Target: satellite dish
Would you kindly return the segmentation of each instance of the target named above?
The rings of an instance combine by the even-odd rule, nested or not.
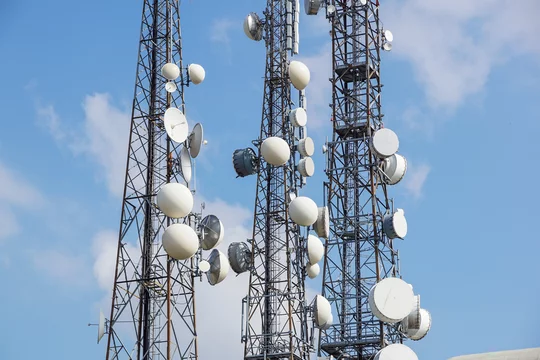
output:
[[[292,191],[288,193],[288,201],[290,202],[294,200],[297,196],[295,192]]]
[[[199,227],[201,234],[201,246],[203,250],[209,250],[214,248],[219,245],[222,241],[224,237],[224,228],[222,223],[217,216],[213,215],[208,215],[201,220]]]
[[[192,164],[191,157],[187,148],[183,147],[180,153],[180,162],[182,171],[182,175],[187,184],[188,183],[189,183],[192,177]]]
[[[304,90],[309,83],[310,79],[310,71],[306,65],[299,61],[291,61],[289,67],[289,76],[292,83],[294,87],[298,90]]]
[[[277,137],[269,137],[262,142],[261,147],[261,154],[266,162],[272,165],[277,166],[281,166],[285,164],[289,160],[290,156],[290,147],[284,139]]]
[[[407,162],[406,158],[399,154],[395,154],[384,160],[383,166],[383,171],[387,177],[384,179],[386,183],[390,185],[394,185],[398,183],[402,180],[406,173],[407,169]]]
[[[315,278],[319,275],[320,271],[320,267],[318,263],[314,264],[313,265],[308,263],[306,266],[306,268],[307,274],[310,279],[314,279]]]
[[[336,10],[335,6],[333,5],[328,5],[327,8],[327,15],[330,16],[334,14]]]
[[[366,5],[367,4],[367,0],[360,0],[360,4],[362,5]]]
[[[168,93],[172,93],[176,91],[177,89],[177,87],[175,83],[171,81],[170,81],[165,84],[165,88]]]
[[[157,195],[157,206],[166,216],[177,219],[185,217],[192,211],[193,205],[193,196],[190,190],[182,184],[176,183],[168,183],[162,186]]]
[[[324,254],[324,246],[318,237],[310,234],[307,240],[307,248],[308,260],[311,265],[315,265],[323,258]]]
[[[310,177],[314,175],[315,171],[315,167],[313,159],[310,157],[305,157],[300,160],[298,166],[298,170],[302,176],[306,177]]]
[[[203,261],[200,261],[198,267],[201,272],[204,273],[208,272],[210,270],[210,266],[211,267],[209,262],[205,260],[201,260]]]
[[[410,328],[411,329],[419,329],[421,320],[420,315],[420,311],[421,307],[420,302],[420,295],[416,295],[415,297],[414,295],[411,311],[407,317],[402,321],[402,327],[405,332]]]
[[[385,42],[382,47],[384,49],[382,50],[388,51],[388,52],[392,50],[392,43],[388,42]]]
[[[380,158],[384,159],[389,157],[393,155],[398,151],[399,145],[399,140],[396,134],[391,130],[387,128],[381,128],[375,132],[370,142],[370,146],[372,151]]]
[[[317,219],[318,213],[318,209],[316,203],[311,199],[307,197],[303,196],[299,196],[294,199],[289,205],[289,214],[292,221],[301,226],[309,226],[313,224]]]
[[[320,328],[323,330],[328,330],[331,326],[333,323],[333,315],[331,314],[330,313],[330,317],[326,324],[325,324]]]
[[[314,308],[314,321],[317,327],[322,328],[330,321],[332,317],[331,308],[330,304],[327,299],[320,295],[316,295],[315,299]]]
[[[411,327],[410,323],[405,334],[409,338],[412,340],[417,341],[422,339],[426,336],[429,331],[431,327],[432,321],[431,314],[427,310],[423,309],[419,309],[417,313],[420,320],[417,327]]]
[[[178,78],[180,74],[180,70],[178,66],[176,64],[172,63],[167,63],[162,67],[161,71],[162,75],[167,79],[172,81]]]
[[[163,248],[169,256],[177,260],[186,260],[192,257],[197,251],[199,247],[199,242],[197,234],[192,228],[185,224],[180,224],[176,223],[169,226],[163,233],[162,240]]]
[[[391,324],[397,323],[409,315],[413,301],[414,294],[409,285],[404,281],[398,278],[385,278],[372,287],[370,291],[368,300],[372,313],[381,321]]]
[[[418,360],[418,356],[414,352],[414,351],[405,345],[401,344],[392,344],[387,346],[382,349],[375,355],[374,360]]]
[[[325,239],[329,237],[329,214],[328,207],[324,206],[326,207],[319,207],[318,210],[318,214],[316,222],[313,225],[313,227],[318,236]]]
[[[201,65],[197,64],[190,64],[188,67],[188,75],[191,81],[192,82],[196,85],[197,85],[203,82],[205,78],[205,71],[203,67]]]
[[[256,41],[260,41],[262,38],[263,25],[258,15],[252,12],[252,13],[248,14],[244,21],[243,28],[246,35],[249,38]]]
[[[315,151],[315,147],[313,139],[309,137],[300,140],[298,144],[298,150],[302,156],[307,157],[313,156],[313,155]]]
[[[189,137],[189,147],[190,153],[193,158],[195,158],[199,155],[201,147],[203,143],[203,128],[202,124],[198,123],[196,123]]]
[[[407,234],[408,227],[406,219],[404,215],[404,211],[402,209],[398,209],[394,214],[386,214],[383,219],[383,229],[388,238],[392,239],[396,238],[403,239]]]
[[[307,114],[305,109],[301,107],[291,110],[291,111],[289,115],[290,120],[294,127],[302,127],[306,126],[307,122]]]
[[[321,0],[305,0],[304,2],[304,6],[306,14],[309,15],[317,15],[318,12],[320,7],[321,7]]]
[[[187,139],[188,133],[188,126],[187,121],[185,116],[178,108],[171,107],[167,109],[164,115],[164,125],[167,133],[170,138],[174,141],[178,143],[182,143]]]
[[[98,345],[100,341],[101,340],[105,333],[105,317],[102,311],[100,310],[99,316],[98,331],[97,341]]]
[[[254,150],[250,148],[245,149],[238,149],[234,151],[233,156],[233,164],[235,171],[239,177],[243,177],[255,174],[259,171],[259,161],[256,154]]]
[[[215,285],[219,283],[224,280],[228,273],[230,268],[229,263],[226,256],[220,250],[213,249],[208,260],[210,264],[210,268],[207,273],[207,278],[210,285]]]
[[[385,36],[386,41],[391,42],[393,42],[393,35],[391,31],[389,30],[384,30],[383,32],[384,38]]]
[[[236,242],[230,244],[228,250],[228,256],[231,267],[235,273],[239,274],[248,271],[252,264],[251,251],[247,244],[243,242]]]

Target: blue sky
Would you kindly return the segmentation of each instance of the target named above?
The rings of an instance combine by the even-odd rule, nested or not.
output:
[[[380,14],[386,26],[394,32],[394,51],[384,54],[383,67],[385,124],[400,136],[400,151],[411,164],[405,179],[390,190],[398,206],[405,209],[409,227],[407,239],[399,243],[402,275],[422,297],[422,305],[432,313],[433,326],[429,336],[417,343],[408,342],[421,359],[445,359],[459,354],[540,346],[536,323],[540,320],[537,255],[540,247],[534,228],[539,194],[537,186],[540,124],[540,46],[535,35],[540,29],[536,19],[540,6],[536,0],[523,0],[518,7],[508,0],[452,1],[385,0]],[[112,276],[108,271],[120,216],[122,178],[134,80],[142,1],[44,2],[31,0],[23,2],[7,1],[0,4],[0,52],[2,59],[0,97],[3,109],[3,128],[0,134],[0,272],[3,283],[0,359],[102,359],[106,344],[95,345],[96,330],[85,325],[97,321],[99,308],[107,309]],[[241,28],[243,17],[250,11],[262,12],[265,1],[203,2],[194,0],[183,2],[184,61],[203,64],[207,75],[204,84],[187,89],[186,97],[188,121],[203,123],[208,143],[197,162],[198,194],[227,226],[227,242],[244,240],[248,234],[256,179],[236,179],[231,163],[232,150],[250,145],[259,132],[264,68],[264,45],[247,40]],[[240,300],[245,294],[245,277],[230,277],[217,287],[200,286],[201,360],[219,354],[232,359],[240,354]],[[302,16],[300,57],[312,70],[312,81],[307,90],[309,135],[315,139],[318,150],[330,132],[326,111],[330,100],[328,34],[324,18]],[[319,149],[314,158],[317,170],[304,193],[322,205],[323,157]],[[226,313],[219,325],[212,325],[211,319]],[[309,283],[312,289],[320,289],[317,281]]]

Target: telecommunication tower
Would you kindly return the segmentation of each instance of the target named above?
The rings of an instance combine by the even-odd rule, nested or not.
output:
[[[329,212],[330,232],[326,242],[323,272],[322,294],[331,305],[334,316],[333,324],[321,329],[319,340],[319,356],[338,359],[412,360],[417,358],[413,351],[402,343],[405,337],[418,341],[426,335],[431,325],[430,313],[420,307],[420,297],[414,295],[412,287],[401,279],[398,256],[393,240],[404,238],[408,232],[403,210],[394,208],[393,202],[388,195],[388,187],[398,183],[405,175],[407,163],[404,157],[398,154],[399,140],[394,132],[383,126],[381,104],[382,83],[380,75],[381,49],[391,51],[393,36],[391,32],[382,28],[379,17],[379,0],[305,0],[306,15],[316,15],[321,7],[331,24],[332,52],[332,90],[331,117],[333,129],[332,140],[325,145],[328,181],[324,182],[324,195]]]
[[[264,40],[266,47],[266,70],[264,83],[263,112],[259,138],[253,142],[256,149],[248,148],[236,150],[233,155],[233,165],[239,177],[257,174],[256,196],[254,213],[253,238],[245,242],[231,244],[228,251],[231,267],[237,273],[250,272],[248,296],[243,300],[243,319],[242,340],[244,344],[244,359],[309,359],[309,354],[312,349],[312,338],[308,320],[315,308],[307,304],[304,284],[306,275],[311,276],[318,271],[318,263],[323,257],[323,244],[318,238],[308,233],[308,228],[318,221],[318,208],[314,201],[304,196],[299,196],[299,190],[315,170],[312,157],[314,150],[313,140],[306,136],[307,117],[304,93],[310,79],[309,69],[301,62],[289,60],[298,50],[299,40],[298,25],[300,6],[298,0],[268,0],[262,19],[255,13],[249,13],[244,22],[244,31],[249,38],[256,41]],[[300,91],[298,107],[293,102],[291,85]]]
[[[101,313],[98,328],[98,341],[108,332],[106,359],[198,359],[194,280],[206,273],[209,283],[214,285],[222,281],[227,274],[229,266],[226,256],[215,248],[223,239],[223,224],[213,214],[202,218],[203,203],[200,212],[193,212],[194,198],[192,159],[197,157],[204,143],[202,124],[195,124],[191,132],[185,114],[184,89],[191,84],[200,84],[205,79],[205,71],[198,63],[184,67],[180,23],[180,0],[144,0],[135,90],[132,112],[123,201],[110,316],[108,321]],[[202,250],[213,250],[207,260],[202,259]]]

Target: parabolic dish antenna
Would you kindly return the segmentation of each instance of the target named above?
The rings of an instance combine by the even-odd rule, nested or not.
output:
[[[398,151],[399,145],[399,140],[396,134],[391,130],[387,128],[381,128],[375,132],[370,142],[370,146],[372,151],[380,158],[384,159],[389,157],[393,155]]]
[[[292,83],[294,87],[298,90],[304,90],[310,82],[310,71],[306,65],[299,61],[291,61],[289,67],[289,76]]]
[[[234,151],[233,156],[233,164],[235,171],[239,177],[244,177],[258,173],[259,167],[259,162],[254,150],[250,148],[244,149],[238,149]]]
[[[164,115],[164,125],[167,133],[170,138],[174,141],[178,143],[184,142],[187,138],[188,134],[188,126],[186,118],[184,114],[177,108],[172,107],[167,109]]]
[[[306,268],[307,274],[310,279],[314,279],[315,278],[319,275],[320,271],[320,267],[319,264],[313,264],[313,265],[308,263],[306,266]]]
[[[172,63],[166,63],[162,68],[161,72],[164,77],[169,80],[174,80],[178,78],[180,74],[180,70],[178,66],[176,64]]]
[[[193,158],[195,158],[199,155],[201,147],[203,143],[203,128],[202,124],[198,123],[193,127],[192,133],[190,134],[189,141],[189,147],[190,153]]]
[[[321,328],[322,330],[326,330],[330,328],[333,323],[333,316],[334,315],[330,314],[330,317],[326,324],[324,324]]]
[[[367,0],[360,0],[360,4],[362,5],[366,5],[367,4]]]
[[[385,278],[375,285],[374,285],[370,291],[368,299],[371,311],[380,320],[392,324],[399,322],[408,316],[411,311],[411,306],[413,303],[414,294],[409,285],[404,281],[398,278]]]
[[[390,185],[394,185],[398,183],[402,180],[406,173],[407,169],[407,163],[406,158],[399,154],[395,154],[384,160],[383,166],[383,171],[387,177],[385,180],[386,183]]]
[[[313,139],[309,137],[300,140],[298,144],[298,150],[302,156],[307,157],[312,157],[315,151],[315,147]]]
[[[97,343],[99,344],[100,340],[101,340],[105,333],[105,317],[102,311],[100,310],[99,316],[98,329]]]
[[[266,162],[272,165],[277,166],[281,166],[285,164],[289,160],[290,156],[290,148],[286,141],[279,137],[269,137],[262,142],[261,147],[261,154]]]
[[[392,42],[393,40],[393,33],[389,30],[384,30],[383,34],[384,34],[385,39],[389,42]]]
[[[387,51],[391,51],[392,49],[392,43],[388,42],[385,42],[382,47],[383,49],[383,50]]]
[[[406,332],[408,328],[412,329],[418,329],[420,326],[420,320],[421,322],[420,313],[420,295],[415,295],[413,299],[413,302],[411,311],[407,317],[402,321],[402,327]]]
[[[196,85],[197,85],[203,82],[205,78],[205,71],[203,67],[201,65],[197,64],[190,64],[188,67],[188,75],[191,81],[192,82]]]
[[[294,127],[302,127],[306,126],[307,122],[307,114],[305,109],[301,107],[292,110],[289,115],[289,118]]]
[[[327,15],[330,16],[334,14],[336,9],[334,5],[328,5],[327,8]]]
[[[165,84],[165,88],[168,93],[172,93],[176,91],[177,89],[177,87],[175,83],[171,81],[170,81]]]
[[[316,325],[320,328],[324,327],[328,323],[332,317],[331,308],[330,304],[327,299],[320,295],[316,295],[314,305],[314,320]]]
[[[258,41],[262,40],[262,34],[263,28],[262,23],[258,15],[252,12],[246,16],[243,26],[244,31],[247,37],[253,40]]]
[[[210,264],[210,270],[206,273],[208,281],[211,285],[215,285],[219,283],[224,280],[228,273],[230,267],[226,256],[220,250],[213,249],[208,260]]]
[[[324,246],[323,244],[318,237],[315,236],[310,234],[309,236],[308,234],[307,244],[307,248],[308,260],[311,265],[317,264],[322,258],[324,255]]]
[[[431,327],[432,321],[430,313],[424,309],[419,309],[418,313],[420,320],[419,324],[416,328],[409,325],[406,332],[406,336],[412,340],[417,341],[422,339],[426,336],[429,331]]]
[[[299,162],[298,166],[298,170],[302,176],[306,177],[310,177],[314,175],[315,171],[315,165],[313,159],[310,157],[303,157]]]
[[[288,193],[288,201],[290,202],[294,200],[297,196],[295,192],[292,191]]]
[[[185,224],[176,224],[171,225],[164,231],[162,239],[163,248],[169,256],[177,260],[186,260],[192,257],[197,251],[199,246],[199,242],[197,234],[192,228]]]
[[[235,273],[239,274],[248,271],[251,266],[251,251],[249,247],[246,243],[240,242],[230,243],[228,250],[228,254],[229,260],[231,267]]]
[[[317,219],[313,226],[315,231],[319,237],[324,238],[328,238],[330,229],[329,228],[329,214],[328,207],[319,207],[318,210],[318,214]]]
[[[201,220],[199,227],[201,234],[201,246],[203,250],[209,250],[214,248],[220,244],[224,237],[224,228],[222,223],[217,216],[213,215],[208,215]]]
[[[201,272],[204,273],[208,272],[210,270],[210,266],[211,267],[209,262],[205,260],[201,260],[203,261],[200,261],[198,267]]]
[[[187,148],[183,147],[180,153],[180,161],[182,173],[182,175],[187,184],[188,183],[189,183],[192,177],[192,164],[191,157]]]
[[[192,211],[193,205],[193,196],[190,190],[182,184],[176,183],[166,183],[159,191],[157,195],[157,207],[167,216],[173,218],[181,218],[187,216]]]
[[[397,238],[403,239],[407,234],[408,228],[406,219],[404,215],[404,211],[402,209],[398,209],[394,214],[386,214],[383,219],[383,229],[388,238],[392,239]]]
[[[374,360],[418,360],[418,358],[414,351],[405,345],[401,344],[392,344],[385,347],[378,352],[375,356]]]
[[[294,199],[289,205],[289,214],[292,221],[301,226],[309,226],[313,224],[317,219],[318,213],[318,209],[316,203],[311,199],[307,197],[303,196],[299,196]]]
[[[305,0],[304,2],[304,6],[306,14],[309,15],[317,15],[318,12],[321,5],[321,0]]]

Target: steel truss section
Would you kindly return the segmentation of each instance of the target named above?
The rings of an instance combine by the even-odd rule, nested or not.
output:
[[[285,166],[277,167],[267,164],[258,151],[261,164],[257,179],[252,248],[254,267],[250,275],[249,295],[246,299],[247,327],[242,339],[245,343],[244,359],[309,359],[310,346],[308,337],[307,314],[307,307],[305,298],[303,249],[305,245],[298,226],[289,219],[288,210],[288,193],[296,190],[300,183],[300,179],[296,172],[296,161],[293,155]],[[291,96],[291,85],[288,74],[288,53],[286,44],[287,0],[268,0],[265,15],[265,39],[267,51],[262,121],[258,144],[268,137],[274,136],[282,138],[290,144],[294,143],[294,133],[288,115],[292,105]]]
[[[330,212],[330,236],[326,243],[326,251],[323,269],[323,288],[322,295],[328,299],[337,315],[332,326],[325,331],[321,331],[319,341],[319,355],[331,355],[337,359],[371,359],[385,344],[402,342],[402,335],[393,327],[384,325],[369,310],[368,299],[370,289],[381,279],[391,276],[399,276],[398,257],[391,240],[386,237],[382,229],[382,217],[390,208],[386,186],[381,180],[379,161],[371,152],[369,142],[373,132],[382,127],[380,65],[380,30],[378,0],[368,0],[365,6],[358,0],[331,0],[331,4],[335,6],[335,12],[328,17],[332,24],[332,51],[333,55],[332,102],[333,138],[328,144],[328,166],[324,192]]]
[[[144,0],[142,23],[132,115],[116,266],[108,335],[106,359],[197,359],[197,342],[195,324],[194,278],[192,271],[192,260],[182,261],[170,261],[160,244],[164,229],[173,222],[160,212],[155,205],[155,197],[160,188],[168,182],[183,182],[178,165],[179,154],[182,146],[170,141],[163,126],[163,114],[170,105],[184,110],[184,79],[183,70],[178,81],[178,91],[172,94],[165,91],[165,79],[161,75],[161,69],[167,62],[173,62],[183,69],[182,56],[179,0]],[[195,217],[191,216],[182,221],[194,225]]]

